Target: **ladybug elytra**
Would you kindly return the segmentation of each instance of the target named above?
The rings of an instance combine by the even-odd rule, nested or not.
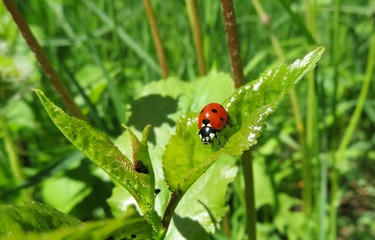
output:
[[[223,106],[217,103],[210,103],[205,106],[201,111],[198,118],[198,126],[199,130],[198,134],[203,143],[206,144],[212,142],[213,138],[217,137],[217,132],[218,132],[224,127],[226,123],[228,118],[228,114],[226,110],[225,110]]]

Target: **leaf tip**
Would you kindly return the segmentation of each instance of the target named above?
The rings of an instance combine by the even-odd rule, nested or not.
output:
[[[49,99],[45,96],[44,92],[40,89],[35,88],[35,89],[32,90],[36,93],[36,94],[42,103],[44,106],[46,102],[49,102]]]

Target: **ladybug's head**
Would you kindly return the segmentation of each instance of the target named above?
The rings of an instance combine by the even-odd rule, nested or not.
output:
[[[214,137],[215,139],[217,130],[216,130],[210,126],[205,125],[199,130],[198,134],[203,143],[204,144],[208,144],[212,142],[212,141]]]

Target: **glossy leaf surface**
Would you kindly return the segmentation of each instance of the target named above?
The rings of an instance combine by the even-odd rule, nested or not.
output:
[[[290,65],[282,64],[261,75],[258,79],[249,83],[235,91],[223,104],[229,113],[230,121],[221,132],[220,143],[216,140],[213,146],[209,145],[203,145],[197,135],[197,119],[198,113],[194,113],[190,112],[180,118],[177,124],[176,131],[172,136],[164,154],[163,161],[163,166],[166,180],[172,192],[182,191],[182,193],[186,192],[189,188],[208,168],[211,165],[224,154],[234,155],[238,155],[247,150],[254,144],[264,128],[265,121],[270,114],[274,112],[276,107],[293,86],[308,72],[313,69],[324,51],[324,47],[319,47],[305,56],[302,60],[297,60]]]
[[[41,90],[35,90],[46,110],[55,124],[65,136],[68,139],[81,151],[97,165],[110,175],[111,177],[127,189],[136,200],[143,213],[154,220],[151,221],[157,226],[158,218],[154,210],[154,197],[153,184],[153,180],[147,180],[141,176],[146,173],[140,173],[135,170],[131,161],[121,153],[121,152],[104,133],[92,127],[84,121],[70,116],[48,99]],[[146,158],[145,150],[137,151],[141,144],[133,138],[133,146],[136,151],[134,156],[141,155]],[[147,131],[144,136],[147,137]]]

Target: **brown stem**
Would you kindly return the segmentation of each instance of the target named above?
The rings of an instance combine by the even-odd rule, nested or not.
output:
[[[235,87],[237,88],[241,87],[244,83],[244,78],[243,67],[240,55],[240,46],[236,27],[235,14],[232,0],[221,0],[222,7],[223,11],[228,44],[231,60],[233,79],[234,77]],[[244,152],[242,158],[242,162],[244,174],[245,190],[246,204],[247,226],[248,239],[256,240],[256,225],[255,202],[254,187],[253,170],[250,150]]]
[[[37,41],[27,24],[24,20],[20,11],[15,4],[13,0],[3,0],[4,4],[13,18],[30,49],[34,53],[37,60],[39,64],[42,68],[50,82],[54,87],[60,97],[65,105],[72,115],[78,118],[86,120],[85,116],[82,113],[78,107],[73,100],[72,96],[64,83],[60,78],[56,71],[54,70],[42,48]]]
[[[235,14],[232,0],[221,0],[222,7],[224,18],[226,33],[227,37],[230,56],[231,60],[232,72],[236,88],[238,88],[244,84],[243,66],[240,55],[240,46],[236,27]]]
[[[197,57],[199,72],[200,75],[206,75],[207,73],[204,54],[202,40],[202,36],[201,32],[199,16],[197,6],[196,0],[187,0],[187,2],[188,14],[192,31],[195,48],[195,50]]]
[[[169,202],[166,210],[163,217],[162,224],[164,228],[164,229],[168,229],[170,222],[173,216],[175,210],[179,202],[182,198],[183,194],[181,193],[172,193],[171,198]]]
[[[168,68],[164,49],[160,36],[159,32],[155,18],[150,1],[151,0],[143,0],[144,7],[146,11],[147,18],[150,26],[152,35],[157,53],[158,60],[162,71],[162,78],[165,79],[168,77]]]

